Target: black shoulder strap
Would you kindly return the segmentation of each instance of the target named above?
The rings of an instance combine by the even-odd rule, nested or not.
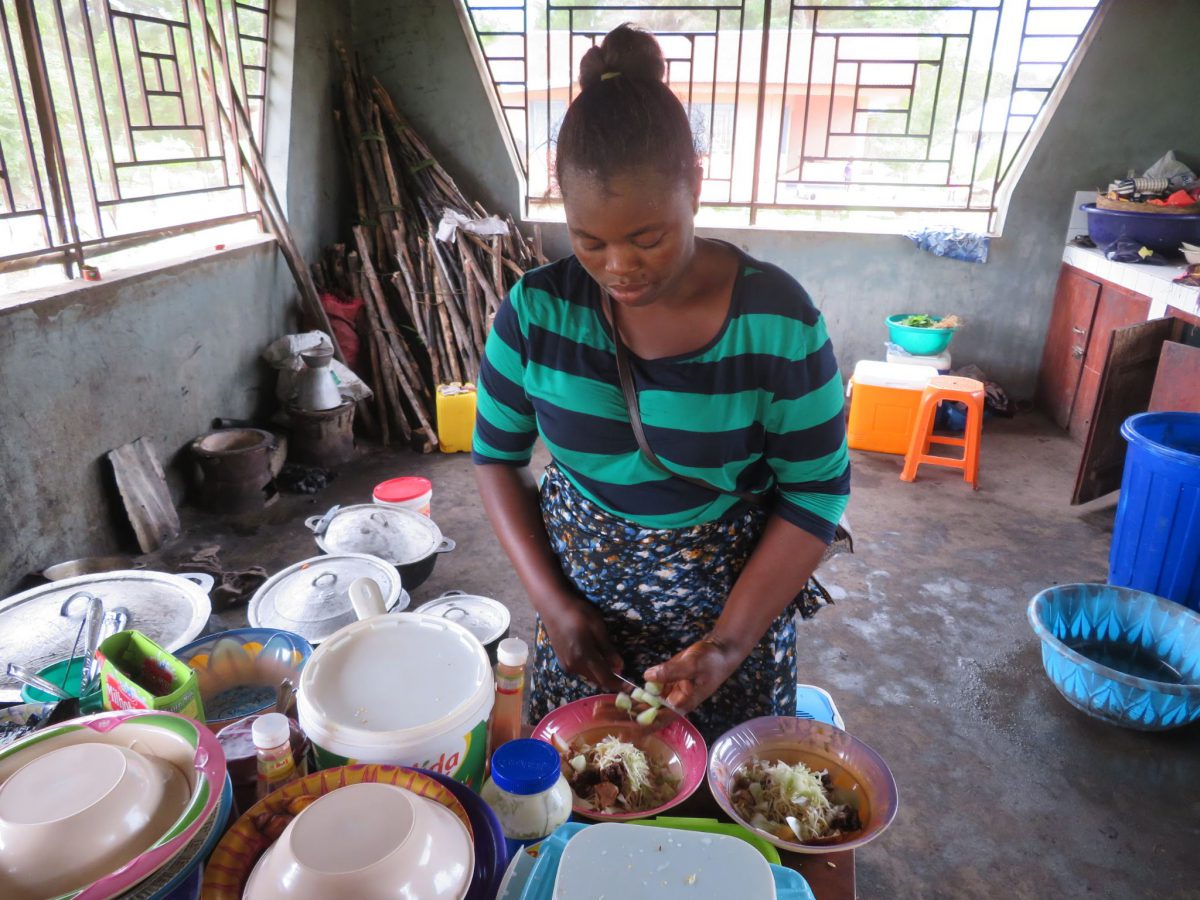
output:
[[[629,361],[627,348],[621,336],[614,309],[607,293],[602,293],[604,308],[609,318],[614,342],[619,381],[635,438],[644,457],[658,469],[674,477],[716,493],[735,496],[751,505],[764,508],[770,505],[770,496],[724,489],[703,480],[670,470],[664,465],[651,448],[645,434],[641,418],[638,398]]]

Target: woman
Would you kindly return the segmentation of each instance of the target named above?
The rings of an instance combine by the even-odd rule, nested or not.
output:
[[[567,110],[558,137],[556,166],[574,255],[525,275],[497,314],[480,375],[474,451],[478,484],[488,516],[539,614],[530,703],[534,721],[561,704],[620,685],[613,673],[665,683],[669,702],[688,712],[707,739],[752,716],[795,713],[795,599],[809,581],[848,502],[849,478],[840,377],[823,321],[803,289],[782,270],[747,257],[731,245],[694,235],[702,175],[686,111],[663,82],[664,56],[652,35],[621,25],[581,60],[580,93]],[[554,459],[539,489],[527,467],[539,433]],[[622,344],[631,388],[623,392],[617,357]]]

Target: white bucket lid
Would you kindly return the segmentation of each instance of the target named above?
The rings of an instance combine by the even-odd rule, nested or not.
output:
[[[420,742],[479,716],[481,707],[490,707],[494,694],[494,681],[488,657],[482,645],[466,628],[441,618],[417,613],[400,613],[373,617],[343,628],[319,647],[302,670],[298,694],[298,709],[302,727],[319,746],[391,747]]]
[[[937,369],[931,366],[883,362],[874,360],[863,360],[856,363],[853,376],[853,383],[857,385],[865,385],[908,390],[922,390],[932,378],[939,374]]]

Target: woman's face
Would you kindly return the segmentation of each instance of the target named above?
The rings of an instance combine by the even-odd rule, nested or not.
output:
[[[582,173],[568,172],[563,189],[565,210],[572,248],[586,271],[616,302],[628,307],[645,307],[672,293],[694,254],[694,218],[698,205],[699,178],[693,186],[649,170],[601,180]]]

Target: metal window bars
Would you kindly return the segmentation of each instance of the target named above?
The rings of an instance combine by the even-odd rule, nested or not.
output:
[[[1099,0],[731,0],[724,2],[632,0],[613,4],[592,0],[461,0],[465,22],[476,39],[485,78],[491,84],[526,185],[527,213],[559,200],[553,177],[553,138],[563,109],[577,89],[575,77],[582,54],[618,24],[629,21],[656,33],[668,62],[668,81],[692,116],[705,169],[702,201],[710,223],[783,226],[813,212],[823,221],[863,218],[938,221],[990,232],[996,224],[1000,198],[1050,101],[1098,16]]]
[[[259,215],[253,194],[247,191],[238,157],[237,136],[221,129],[217,91],[228,100],[235,91],[248,103],[259,142],[264,130],[270,23],[270,0],[0,0],[0,271],[61,262],[68,278],[90,256]]]

